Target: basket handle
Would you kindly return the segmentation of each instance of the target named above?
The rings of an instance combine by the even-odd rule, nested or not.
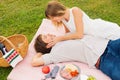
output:
[[[5,37],[4,36],[0,36],[0,40],[2,40],[0,42],[2,42],[6,40],[16,51],[16,47],[12,44],[12,42]]]
[[[4,36],[0,36],[0,42],[3,42],[6,38]]]

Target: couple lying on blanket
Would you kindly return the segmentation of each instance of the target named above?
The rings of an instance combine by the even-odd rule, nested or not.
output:
[[[53,41],[56,37],[67,35],[67,34],[60,33],[63,35],[49,34],[41,34],[36,38],[35,43],[35,49],[37,53],[33,58],[32,61],[32,65],[35,66],[46,65],[51,63],[55,63],[67,61],[78,61],[86,63],[91,67],[96,67],[101,70],[101,71],[109,76],[113,80],[119,80],[120,78],[118,74],[119,74],[120,64],[119,65],[120,59],[120,41],[119,36],[120,32],[119,34],[117,33],[115,38],[115,34],[113,35],[107,36],[106,38],[92,35],[83,35],[85,36],[81,39],[68,40],[59,42],[52,47],[48,48],[47,46],[49,42]],[[116,28],[113,29],[116,29],[120,31],[120,29]],[[108,29],[108,31],[112,32],[109,29],[110,27]],[[62,28],[63,26],[59,27]],[[99,19],[98,21],[100,21]],[[58,30],[57,28],[56,30]],[[69,32],[68,34],[70,34]],[[101,35],[103,35],[102,33]],[[101,21],[102,23],[102,20]]]
[[[57,21],[60,24],[53,26],[56,27],[56,30],[61,30],[58,28],[63,28],[65,32],[65,33],[61,35],[51,34],[41,34],[36,38],[35,43],[35,49],[37,53],[33,58],[32,61],[32,65],[35,66],[46,65],[51,63],[55,63],[67,61],[78,61],[86,63],[91,67],[95,67],[99,69],[104,73],[109,76],[112,80],[120,80],[120,75],[119,77],[120,71],[120,28],[117,24],[109,22],[99,19],[94,19],[94,20],[88,17],[84,12],[79,9],[75,7],[74,7],[70,9],[65,9],[65,13],[62,14],[63,11],[64,13],[64,9],[62,10],[61,11],[61,15],[59,15],[60,13],[55,13],[58,14],[58,15],[52,15],[52,11],[51,11],[51,14],[50,11],[51,10],[54,10],[54,6],[53,9],[50,9],[50,7],[47,7],[46,10],[46,17],[50,19],[55,25]],[[60,7],[64,8],[60,3],[54,2],[53,3],[49,3],[49,5],[59,6]],[[78,18],[77,16],[75,15],[78,15],[79,14]],[[59,10],[62,8],[58,9]]]

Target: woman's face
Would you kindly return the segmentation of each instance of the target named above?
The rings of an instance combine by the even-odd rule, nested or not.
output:
[[[53,41],[53,39],[57,36],[50,34],[46,34],[48,35],[42,35],[42,39],[45,43],[49,43],[49,42]]]
[[[54,22],[61,22],[63,18],[63,16],[59,16],[53,17],[49,16],[50,20],[52,20]]]

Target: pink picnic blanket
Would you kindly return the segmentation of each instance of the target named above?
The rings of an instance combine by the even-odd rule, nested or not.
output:
[[[64,32],[64,27],[58,28],[54,27],[51,21],[46,19],[43,19],[43,20],[38,30],[32,40],[30,44],[29,43],[29,48],[27,54],[27,55],[24,59],[23,61],[22,61],[18,64],[17,65],[10,73],[7,78],[7,80],[42,80],[44,77],[46,75],[42,73],[42,70],[41,70],[43,66],[37,67],[33,67],[31,66],[31,62],[33,55],[37,54],[36,53],[34,49],[34,45],[33,47],[35,39],[40,33],[45,34],[49,33],[58,35],[58,36],[60,35],[64,35],[65,31]],[[93,69],[89,68],[88,65],[80,62],[62,62],[64,63],[53,64],[47,65],[51,68],[52,68],[56,65],[58,65],[60,68],[67,64],[71,64],[71,63],[76,65],[79,66],[80,70],[81,70],[81,74],[90,75],[94,76],[97,80],[112,80],[100,71],[101,70]],[[59,72],[58,73],[55,80],[65,80],[60,76]]]

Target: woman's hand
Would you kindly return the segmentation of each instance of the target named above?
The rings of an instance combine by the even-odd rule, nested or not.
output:
[[[60,42],[60,37],[55,37],[51,42],[50,41],[46,47],[48,48],[53,47],[56,43]]]

